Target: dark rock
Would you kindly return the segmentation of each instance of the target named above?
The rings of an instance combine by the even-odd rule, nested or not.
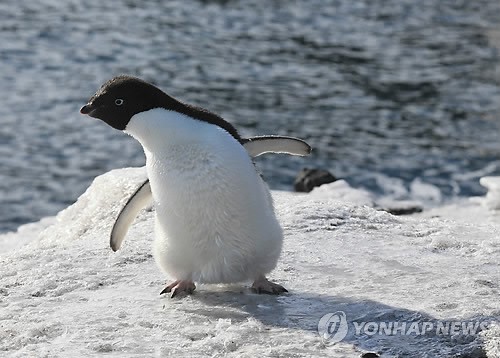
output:
[[[415,207],[395,208],[391,208],[383,209],[386,211],[392,214],[397,216],[402,215],[408,215],[416,213],[419,213],[423,211],[423,208],[421,207],[415,206]]]
[[[424,211],[421,203],[416,201],[408,200],[399,200],[385,199],[383,198],[376,201],[376,208],[390,213],[394,215],[408,215]]]
[[[312,169],[304,168],[299,173],[296,178],[294,184],[294,188],[296,192],[310,192],[314,187],[318,187],[324,184],[330,183],[335,181],[338,179],[326,170],[318,169]]]
[[[366,352],[361,355],[361,358],[379,358],[380,356],[378,354],[371,352]]]

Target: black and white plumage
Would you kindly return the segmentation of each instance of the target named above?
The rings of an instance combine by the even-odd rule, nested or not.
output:
[[[274,269],[281,252],[283,237],[282,230],[276,218],[269,189],[255,169],[251,157],[267,152],[284,152],[302,155],[308,154],[311,148],[304,142],[293,138],[281,137],[259,137],[247,139],[241,138],[235,128],[219,116],[203,109],[185,104],[173,98],[151,84],[130,76],[119,76],[105,83],[81,110],[81,114],[87,114],[131,135],[140,142],[144,149],[149,183],[139,188],[137,201],[125,214],[116,248],[117,249],[138,209],[147,203],[149,184],[155,207],[155,236],[153,251],[156,262],[175,281],[162,292],[172,292],[172,296],[183,291],[190,293],[195,289],[194,282],[207,283],[230,283],[253,280],[253,288],[259,292],[272,293],[287,292],[283,287],[267,280],[266,275]]]

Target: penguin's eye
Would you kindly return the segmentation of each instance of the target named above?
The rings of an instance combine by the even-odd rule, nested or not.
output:
[[[122,99],[116,99],[115,101],[115,105],[120,106],[124,103],[124,100]]]

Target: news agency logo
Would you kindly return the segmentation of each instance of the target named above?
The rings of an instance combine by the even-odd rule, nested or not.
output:
[[[339,342],[343,340],[346,336],[348,332],[348,325],[346,315],[343,311],[338,311],[333,313],[329,313],[323,316],[320,320],[318,324],[318,332],[325,340],[329,340],[333,342]]]
[[[434,334],[440,336],[455,336],[459,335],[468,336],[473,336],[478,334],[493,324],[499,323],[491,321],[414,321],[410,322],[402,321],[390,321],[388,322],[352,322],[352,332],[356,336],[372,336],[376,335],[397,336],[414,336],[430,334]],[[345,312],[341,311],[326,314],[318,321],[318,333],[324,339],[335,343],[343,340],[347,336],[350,326],[349,326]]]

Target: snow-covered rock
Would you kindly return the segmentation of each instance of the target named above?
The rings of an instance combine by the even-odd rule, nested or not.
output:
[[[488,192],[484,201],[484,205],[490,209],[495,210],[500,210],[500,177],[494,177],[488,176],[490,177],[482,177],[480,180],[480,184],[488,189]]]
[[[275,205],[285,233],[284,253],[270,278],[290,289],[284,296],[255,295],[242,285],[200,285],[192,296],[173,299],[158,295],[167,279],[157,268],[151,254],[153,224],[151,211],[144,210],[136,220],[120,250],[114,254],[109,247],[109,234],[115,218],[128,197],[145,177],[144,169],[115,170],[99,177],[77,202],[51,219],[0,238],[0,355],[26,357],[108,356],[161,357],[165,356],[292,357],[359,357],[364,351],[376,352],[383,357],[500,357],[500,329],[493,323],[500,320],[500,215],[482,205],[469,201],[407,217],[397,217],[371,207],[369,195],[351,188],[344,182],[325,185],[309,194],[274,192]],[[326,318],[348,325],[345,331],[324,325]],[[471,324],[473,334],[465,334],[461,324]],[[334,330],[317,332],[320,319],[330,313],[321,321],[320,328],[329,327]],[[439,325],[449,328],[447,332],[435,328]]]

